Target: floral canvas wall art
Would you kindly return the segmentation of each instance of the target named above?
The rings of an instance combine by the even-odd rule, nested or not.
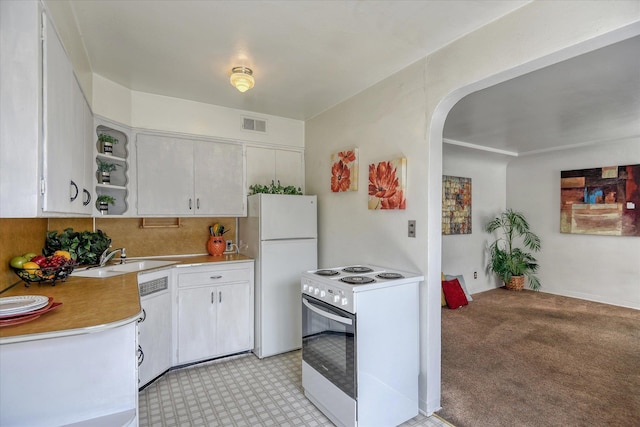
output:
[[[640,164],[621,166],[613,166],[579,170],[561,171],[561,208],[560,229],[561,233],[606,235],[615,236],[640,236]]]
[[[368,205],[369,210],[390,209],[406,209],[406,158],[399,158],[393,160],[380,162],[376,164],[369,164]]]
[[[357,191],[358,187],[358,151],[357,147],[352,149],[331,154],[331,163],[332,167],[331,172],[331,191],[334,192]]]
[[[442,235],[467,234],[472,234],[472,220],[471,216],[472,198],[472,191],[471,178],[448,176],[442,176]]]

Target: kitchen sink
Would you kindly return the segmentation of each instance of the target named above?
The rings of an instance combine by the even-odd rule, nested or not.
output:
[[[176,261],[154,260],[136,260],[127,262],[124,264],[108,264],[107,266],[77,270],[70,275],[79,277],[102,278],[107,278],[133,272],[138,272],[144,270],[161,267],[178,263]]]

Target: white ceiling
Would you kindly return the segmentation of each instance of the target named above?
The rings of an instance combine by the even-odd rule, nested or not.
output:
[[[301,120],[306,120],[337,104],[453,41],[524,5],[530,1],[373,1],[369,0],[297,1],[151,1],[143,0],[113,1],[71,0],[71,5],[93,72],[133,90],[153,93]],[[253,69],[256,82],[255,88],[242,95],[228,83],[231,67],[245,65]]]
[[[408,1],[338,0],[258,1],[178,0],[150,1],[70,0],[71,5],[93,72],[131,89],[278,116],[306,120],[339,103],[449,43],[524,5],[530,1]],[[516,154],[550,149],[554,147],[640,135],[640,37],[629,40],[517,78],[469,95],[454,106],[445,124],[444,138]],[[227,82],[231,68],[240,65],[252,67],[256,81],[256,87],[242,95]]]
[[[517,155],[591,143],[613,143],[620,139],[640,136],[640,35],[553,65],[471,94],[459,101],[450,112],[445,123],[444,134],[445,139],[487,147]]]

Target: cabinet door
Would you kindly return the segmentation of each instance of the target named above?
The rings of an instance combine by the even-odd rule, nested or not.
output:
[[[137,151],[138,211],[139,215],[193,215],[195,208],[194,191],[193,187],[194,177],[194,167],[193,162],[194,154],[193,141],[139,134],[136,145]]]
[[[250,186],[258,184],[261,185],[269,185],[271,182],[276,180],[276,173],[275,166],[276,162],[275,157],[275,150],[267,148],[253,147],[246,147],[247,191]]]
[[[244,166],[242,145],[232,144],[201,141],[197,141],[195,145],[195,155],[194,159],[195,167],[195,196],[196,214],[201,215],[230,216],[246,216],[244,185]]]
[[[138,324],[139,336],[139,346],[143,353],[143,359],[139,367],[139,387],[143,386],[170,368],[171,364],[171,298],[169,292],[143,298],[141,302],[143,313],[142,317]]]
[[[44,156],[43,173],[45,180],[45,192],[43,202],[43,211],[48,212],[55,212],[68,213],[71,209],[71,198],[76,195],[76,188],[71,184],[72,154],[73,140],[76,136],[73,131],[73,125],[75,117],[74,106],[74,84],[73,70],[62,45],[53,29],[53,25],[45,18],[42,19],[45,29],[43,49],[43,84],[44,142]]]
[[[235,283],[237,284],[222,285],[218,287],[218,310],[217,317],[218,323],[217,327],[218,331],[217,336],[217,355],[229,354],[242,351],[249,350],[253,347],[251,328],[252,319],[251,312],[253,308],[253,300],[251,297],[251,288],[249,283]]]
[[[299,152],[283,150],[275,150],[275,168],[276,180],[280,182],[282,186],[295,186],[293,187],[304,189],[304,167],[303,154]]]
[[[217,354],[216,347],[216,318],[217,296],[216,287],[205,287],[182,289],[178,291],[178,363],[181,364],[213,357]]]

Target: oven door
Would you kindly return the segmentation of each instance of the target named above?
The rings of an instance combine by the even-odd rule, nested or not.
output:
[[[353,399],[357,399],[356,356],[356,316],[307,295],[302,295],[302,358],[307,364]]]

